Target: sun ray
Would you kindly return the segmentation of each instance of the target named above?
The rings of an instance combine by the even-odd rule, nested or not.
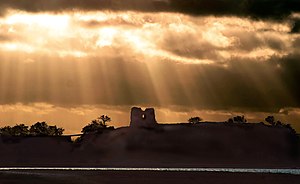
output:
[[[15,108],[24,108],[27,114],[31,109],[23,104],[30,103],[45,103],[68,106],[93,105],[104,105],[111,106],[124,105],[128,109],[130,105],[154,106],[167,108],[183,105],[191,108],[190,112],[181,112],[176,115],[181,118],[199,112],[205,113],[207,117],[213,117],[206,111],[200,108],[225,107],[232,105],[229,92],[240,91],[236,86],[245,87],[257,94],[253,98],[263,96],[261,102],[266,106],[276,105],[277,97],[289,101],[281,104],[296,104],[287,102],[295,101],[292,89],[282,76],[284,69],[280,61],[298,52],[299,38],[298,34],[290,34],[291,22],[281,21],[257,20],[242,17],[222,16],[192,16],[185,14],[172,12],[168,13],[164,12],[159,13],[127,11],[90,11],[38,12],[34,13],[10,10],[0,17],[0,97],[1,103],[18,103]],[[175,114],[171,111],[163,113],[164,119]],[[248,98],[252,93],[246,91],[244,96],[238,96],[242,99]],[[288,18],[296,19],[300,16],[297,13]],[[76,108],[72,113],[85,114]],[[270,97],[270,88],[276,89]],[[33,105],[33,109],[43,107]],[[227,92],[227,96],[223,94],[223,90]],[[91,110],[95,116],[96,110]],[[32,109],[31,113],[37,112]]]

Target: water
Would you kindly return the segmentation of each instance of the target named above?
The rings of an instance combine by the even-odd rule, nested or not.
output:
[[[241,173],[260,173],[281,174],[285,174],[300,175],[300,169],[269,169],[247,168],[125,168],[119,167],[121,168],[115,167],[108,168],[96,167],[89,167],[91,168],[83,167],[1,167],[0,171],[34,171],[32,170],[41,171],[47,171],[45,170],[52,171],[147,171],[168,172],[220,172]]]

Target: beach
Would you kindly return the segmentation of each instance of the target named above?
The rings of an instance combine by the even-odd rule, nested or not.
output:
[[[31,171],[0,171],[0,184],[30,184],[34,183],[45,184],[96,184],[117,184],[121,183],[132,184],[140,183],[147,184],[164,184],[168,183],[177,184],[197,184],[201,183],[210,184],[242,184],[298,184],[300,180],[300,175],[282,174],[250,173],[240,173],[218,172],[171,172],[149,171],[37,171],[39,170]]]

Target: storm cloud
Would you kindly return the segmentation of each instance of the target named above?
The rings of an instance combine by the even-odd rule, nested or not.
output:
[[[294,20],[293,27],[292,25],[291,33],[300,33],[300,19],[295,19],[297,20]]]
[[[51,11],[55,12],[59,12],[67,10],[79,10],[88,11],[103,10],[124,11],[129,10],[147,12],[176,12],[194,15],[214,15],[221,16],[225,15],[230,16],[239,16],[257,18],[262,18],[281,19],[287,17],[293,12],[300,12],[300,1],[296,0],[218,0],[158,0],[82,0],[53,0],[49,1],[39,0],[1,0],[0,6],[3,11],[9,8],[33,12]]]

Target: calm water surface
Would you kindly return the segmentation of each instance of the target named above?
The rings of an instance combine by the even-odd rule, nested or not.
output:
[[[115,167],[111,168],[91,167],[90,168],[84,167],[1,167],[0,171],[31,171],[29,170],[43,171],[47,170],[52,171],[50,170],[57,171],[110,171],[147,171],[168,172],[223,172],[242,173],[264,173],[283,174],[287,174],[300,175],[300,169],[269,169],[247,168],[119,168]]]

